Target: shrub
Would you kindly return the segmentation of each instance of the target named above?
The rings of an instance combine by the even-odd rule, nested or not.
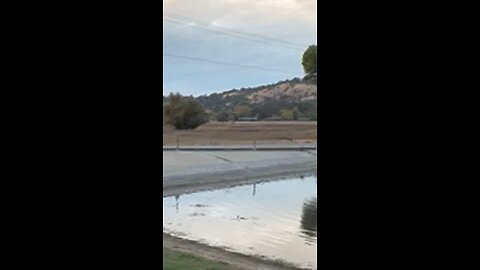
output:
[[[193,129],[208,121],[208,117],[206,113],[204,108],[192,98],[182,97],[179,93],[175,94],[171,93],[168,99],[168,103],[164,107],[164,121],[168,124],[173,126],[177,129]]]

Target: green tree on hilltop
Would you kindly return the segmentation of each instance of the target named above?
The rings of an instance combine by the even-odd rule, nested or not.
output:
[[[307,48],[302,57],[302,64],[304,71],[306,74],[304,80],[315,83],[316,85],[317,79],[317,47],[316,45],[312,45]]]
[[[306,74],[312,74],[317,72],[317,46],[315,45],[310,45],[306,50],[303,55],[302,60],[302,65]]]

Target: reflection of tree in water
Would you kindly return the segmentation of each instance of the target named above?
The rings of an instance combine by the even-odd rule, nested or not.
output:
[[[178,214],[179,208],[179,199],[180,195],[176,195],[175,197],[176,205],[175,204],[176,209],[176,213]]]
[[[307,240],[314,240],[310,238],[317,237],[317,197],[315,197],[311,199],[306,201],[303,206],[302,212],[301,225],[302,232],[306,237],[307,235]]]

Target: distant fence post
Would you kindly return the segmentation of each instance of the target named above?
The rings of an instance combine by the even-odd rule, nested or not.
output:
[[[179,135],[176,135],[176,150],[179,150]]]
[[[256,140],[254,137],[253,139],[253,150],[257,150],[256,144]]]

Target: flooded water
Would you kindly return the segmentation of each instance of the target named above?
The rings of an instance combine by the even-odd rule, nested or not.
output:
[[[224,248],[245,254],[263,256],[272,259],[280,259],[304,267],[312,268],[316,267],[317,232],[317,209],[316,176],[259,183],[246,186],[241,186],[225,189],[163,198],[163,226],[164,232],[180,237]]]

